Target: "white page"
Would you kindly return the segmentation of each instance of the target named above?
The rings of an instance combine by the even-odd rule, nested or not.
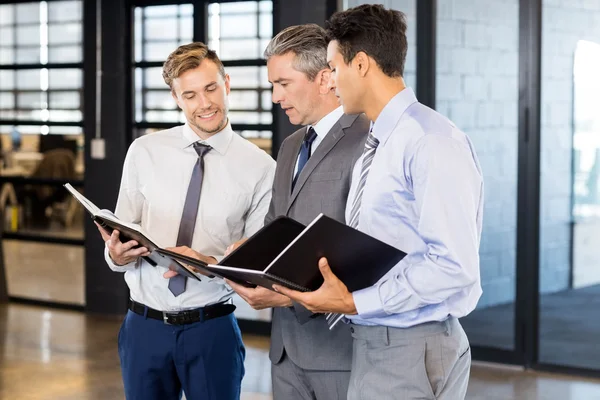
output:
[[[142,234],[152,242],[158,246],[160,245],[144,231],[139,224],[129,223],[123,221],[118,218],[114,213],[109,210],[105,209],[100,209],[92,202],[74,188],[68,183],[64,185],[64,186],[94,217],[98,216],[116,223],[127,227],[136,231]]]
[[[88,210],[88,212],[94,216],[99,214],[100,210],[94,203],[89,200],[78,191],[74,188],[68,183],[63,186]]]

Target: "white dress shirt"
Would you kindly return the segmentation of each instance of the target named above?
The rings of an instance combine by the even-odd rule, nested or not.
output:
[[[201,253],[220,259],[229,245],[244,237],[249,237],[262,227],[269,206],[276,163],[268,154],[233,132],[229,124],[224,130],[201,142],[213,147],[204,157],[204,173],[198,214],[191,248]],[[200,139],[187,124],[137,138],[130,147],[124,163],[122,180],[115,215],[126,222],[139,224],[160,247],[175,247],[187,191],[194,166],[198,158],[192,144]],[[168,288],[168,280],[162,276],[168,269],[153,266],[141,259],[124,266],[115,265],[105,250],[105,258],[112,271],[124,272],[131,298],[152,308],[163,311],[174,311],[197,308],[223,301],[231,297],[232,291],[223,280],[202,277],[200,282],[188,278],[185,292],[175,298]]]
[[[328,114],[324,117],[316,124],[312,126],[315,131],[317,135],[311,146],[311,156],[313,155],[316,149],[326,136],[331,129],[338,121],[342,117],[343,113],[343,108],[344,107],[340,106]],[[294,173],[294,177],[296,174],[298,169],[298,165],[299,155],[298,155],[295,166]],[[310,129],[311,125],[307,125],[306,130]]]

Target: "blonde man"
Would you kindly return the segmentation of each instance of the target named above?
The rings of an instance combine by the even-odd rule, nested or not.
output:
[[[270,156],[233,132],[228,119],[228,95],[230,91],[230,80],[215,52],[202,43],[193,43],[178,47],[167,59],[163,68],[163,77],[179,107],[186,116],[186,124],[138,138],[131,146],[126,157],[115,215],[127,222],[139,224],[162,246],[186,246],[199,251],[195,255],[211,262],[219,260],[229,244],[254,233],[261,227],[269,206],[275,163]],[[127,400],[176,400],[184,391],[188,400],[205,399],[220,400],[239,399],[245,351],[230,299],[232,292],[222,280],[205,277],[199,282],[174,274],[164,276],[166,269],[152,266],[147,260],[153,256],[133,241],[121,243],[117,230],[110,235],[100,230],[106,243],[106,261],[113,271],[124,272],[131,296],[128,313],[119,332],[119,353]]]

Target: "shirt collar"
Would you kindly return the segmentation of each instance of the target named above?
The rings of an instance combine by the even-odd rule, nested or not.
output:
[[[344,107],[340,106],[322,118],[317,124],[313,125],[307,125],[307,131],[312,126],[316,133],[318,137],[322,138],[325,137],[335,124],[343,115],[343,108]]]
[[[372,134],[378,139],[380,143],[384,143],[390,135],[393,130],[408,107],[417,101],[415,94],[411,88],[406,87],[392,98],[383,109],[376,120],[371,123]]]
[[[186,148],[193,145],[194,143],[199,141],[200,143],[209,145],[217,152],[222,155],[226,153],[234,134],[235,134],[231,127],[229,121],[224,129],[205,140],[199,138],[199,137],[187,123],[183,126],[183,135],[185,143],[183,147]]]

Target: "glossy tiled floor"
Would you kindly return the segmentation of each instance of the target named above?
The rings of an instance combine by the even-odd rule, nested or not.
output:
[[[120,322],[118,318],[98,317],[75,312],[48,310],[42,308],[12,304],[0,306],[0,400],[113,400],[124,399],[116,349],[116,338]],[[562,376],[541,374],[511,369],[477,365],[473,367],[468,400],[600,400],[600,382]],[[270,392],[269,360],[267,356],[268,338],[246,336],[244,340],[247,346],[246,376],[243,383],[244,392],[242,400],[271,400]]]

